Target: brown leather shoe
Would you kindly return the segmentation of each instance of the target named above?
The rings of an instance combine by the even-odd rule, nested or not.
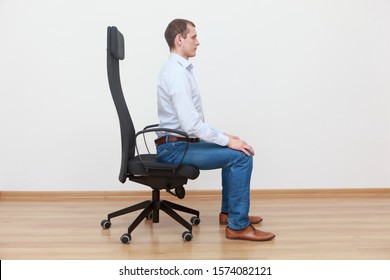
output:
[[[227,227],[226,228],[225,233],[226,231],[226,238],[232,239],[236,239],[254,241],[268,241],[274,238],[275,234],[268,232],[264,232],[256,229],[251,225],[249,225],[249,226],[241,230],[233,230]]]
[[[260,223],[263,219],[261,217],[257,216],[249,216],[249,222],[252,224],[256,224]],[[227,224],[228,220],[228,215],[223,213],[220,213],[219,216],[219,220],[220,224]]]

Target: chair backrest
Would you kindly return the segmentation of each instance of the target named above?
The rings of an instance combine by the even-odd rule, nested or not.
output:
[[[107,68],[109,84],[111,93],[117,112],[119,119],[121,134],[122,153],[121,156],[121,165],[119,177],[119,181],[123,183],[126,181],[128,170],[128,163],[129,159],[133,158],[135,154],[135,131],[133,123],[125,101],[121,85],[119,66],[119,60],[123,60],[125,56],[124,49],[124,37],[115,26],[109,27],[107,29]]]

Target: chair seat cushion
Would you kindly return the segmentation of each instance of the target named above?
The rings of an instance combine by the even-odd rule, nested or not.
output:
[[[155,154],[143,154],[133,158],[129,160],[128,165],[128,173],[132,175],[139,175],[156,176],[158,177],[163,176],[178,177],[182,177],[190,179],[196,179],[199,175],[199,170],[191,165],[182,165],[175,171],[177,165],[158,162]]]

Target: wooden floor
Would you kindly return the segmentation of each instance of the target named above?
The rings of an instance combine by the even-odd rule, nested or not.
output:
[[[194,239],[190,242],[183,242],[181,235],[185,228],[173,221],[164,212],[160,216],[160,223],[154,224],[150,221],[143,221],[133,233],[131,244],[123,245],[118,238],[126,232],[129,223],[139,212],[112,219],[113,224],[110,230],[102,230],[100,223],[108,213],[149,198],[140,196],[121,198],[83,198],[75,199],[46,197],[31,199],[0,199],[0,260],[35,259],[87,259],[91,260],[130,259],[197,259],[201,260],[221,259],[320,260],[390,260],[390,199],[388,195],[367,197],[342,195],[313,196],[293,195],[280,196],[264,195],[252,195],[251,204],[251,213],[261,215],[265,220],[256,228],[276,233],[276,238],[271,242],[256,242],[229,240],[224,237],[225,228],[218,223],[220,196],[214,193],[198,195],[189,193],[183,201],[168,195],[162,195],[165,199],[197,209],[201,212],[201,224],[193,229]],[[183,214],[187,219],[192,216]]]

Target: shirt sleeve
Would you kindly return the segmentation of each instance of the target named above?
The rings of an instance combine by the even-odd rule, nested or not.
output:
[[[203,120],[194,103],[193,96],[193,92],[187,76],[183,71],[175,71],[175,73],[171,73],[168,82],[169,93],[174,108],[176,112],[182,129],[188,134],[196,136],[205,141],[217,144],[222,146],[226,146],[230,139],[220,131],[214,128]]]

